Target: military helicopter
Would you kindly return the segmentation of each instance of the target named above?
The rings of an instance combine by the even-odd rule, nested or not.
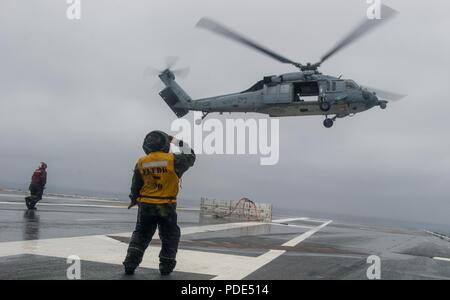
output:
[[[363,36],[383,22],[393,18],[398,13],[393,9],[383,4],[382,9],[382,19],[365,19],[333,48],[324,55],[318,63],[300,64],[264,47],[236,32],[208,18],[201,18],[196,27],[208,30],[239,43],[258,51],[284,64],[290,64],[301,70],[298,72],[285,74],[277,76],[266,76],[248,89],[242,92],[196,100],[192,99],[175,81],[175,73],[168,68],[160,73],[159,77],[166,87],[159,94],[169,106],[179,119],[184,116],[190,111],[202,111],[202,119],[195,122],[199,124],[210,113],[260,113],[275,117],[306,116],[318,115],[325,116],[324,126],[328,129],[332,127],[336,119],[354,115],[370,109],[374,107],[387,108],[388,101],[402,99],[402,95],[374,89],[363,88],[354,81],[321,74],[318,69],[322,64],[341,50]]]

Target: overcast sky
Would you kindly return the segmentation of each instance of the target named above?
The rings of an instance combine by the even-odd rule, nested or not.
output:
[[[168,130],[175,117],[158,95],[157,79],[142,76],[147,65],[162,68],[166,56],[181,56],[180,66],[191,66],[190,76],[178,81],[194,99],[244,90],[265,75],[280,74],[296,70],[194,26],[201,17],[209,16],[243,33],[294,60],[313,63],[366,15],[367,3],[361,0],[280,0],[276,1],[254,0],[164,0],[158,1],[82,0],[82,20],[70,22],[66,17],[66,0],[0,0],[0,187],[17,186],[27,187],[32,171],[42,159],[49,164],[48,191],[81,190],[122,194],[128,194],[132,167],[142,153],[141,144],[146,133],[155,129]],[[259,202],[272,202],[275,206],[326,212],[373,216],[449,224],[450,198],[449,84],[450,54],[450,2],[446,0],[418,1],[383,1],[400,12],[397,18],[332,58],[321,69],[323,73],[353,79],[359,83],[409,95],[404,100],[391,104],[385,112],[378,108],[337,122],[332,130],[323,129],[321,117],[295,117],[280,120],[280,163],[271,167],[260,166],[259,157],[219,156],[199,156],[196,166],[184,176],[180,198],[197,199],[204,196],[234,200],[244,195]],[[185,118],[194,121],[190,113]]]

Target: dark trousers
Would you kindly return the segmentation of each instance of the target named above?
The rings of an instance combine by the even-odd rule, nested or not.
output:
[[[135,268],[141,263],[144,254],[157,228],[158,228],[162,246],[159,256],[161,263],[171,264],[175,265],[176,261],[175,262],[180,236],[180,229],[177,222],[176,204],[164,204],[160,205],[140,203],[139,206],[136,226],[131,239],[124,265]]]
[[[38,201],[42,199],[44,189],[43,188],[41,185],[35,184],[31,183],[33,184],[30,184],[29,189],[31,195],[34,199]]]
[[[37,203],[41,200],[43,195],[44,187],[40,185],[31,183],[33,184],[30,184],[29,189],[31,196],[29,196],[25,198],[26,202],[26,205],[28,209],[34,209]]]

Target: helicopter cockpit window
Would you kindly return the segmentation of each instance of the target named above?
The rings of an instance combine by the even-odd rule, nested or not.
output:
[[[353,81],[346,81],[346,88],[349,89],[358,89],[358,85]]]
[[[242,93],[253,92],[261,90],[264,88],[264,81],[262,80],[256,83],[250,88],[240,93]]]

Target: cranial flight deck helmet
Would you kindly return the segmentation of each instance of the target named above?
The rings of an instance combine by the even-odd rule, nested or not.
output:
[[[145,137],[143,145],[143,149],[146,154],[148,154],[152,152],[160,151],[168,153],[170,149],[170,143],[169,136],[165,133],[161,131],[152,131]]]

